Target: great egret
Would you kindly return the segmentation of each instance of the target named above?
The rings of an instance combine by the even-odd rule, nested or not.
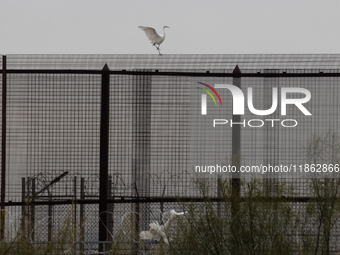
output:
[[[174,210],[171,210],[170,212],[170,216],[167,222],[163,225],[159,225],[159,224],[157,221],[150,224],[149,223],[150,229],[149,231],[142,231],[140,234],[140,238],[143,239],[154,239],[158,241],[162,238],[163,238],[164,242],[169,245],[169,242],[166,233],[165,233],[168,229],[170,225],[170,224],[177,216],[184,215],[185,212],[178,213]]]
[[[150,27],[139,26],[139,28],[143,30],[146,34],[148,38],[154,46],[155,46],[159,53],[159,55],[161,55],[159,46],[165,39],[165,28],[169,28],[168,26],[164,26],[163,29],[164,34],[159,35],[154,28]]]

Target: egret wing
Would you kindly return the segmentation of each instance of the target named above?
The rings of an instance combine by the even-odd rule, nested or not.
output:
[[[148,231],[142,231],[140,234],[140,238],[143,239],[152,239],[154,235],[150,232]]]
[[[146,34],[149,40],[153,43],[155,43],[160,37],[157,33],[154,28],[150,27],[139,26],[139,28],[143,30]]]

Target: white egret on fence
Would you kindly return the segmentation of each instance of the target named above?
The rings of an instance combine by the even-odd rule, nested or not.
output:
[[[163,28],[163,32],[164,34],[158,34],[154,28],[150,27],[139,26],[139,28],[143,30],[146,34],[149,39],[153,45],[154,46],[155,46],[159,53],[159,55],[161,55],[159,45],[165,40],[165,28],[169,28],[168,26],[164,26]]]

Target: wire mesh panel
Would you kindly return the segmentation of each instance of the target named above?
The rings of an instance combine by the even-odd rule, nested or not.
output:
[[[132,70],[137,69],[141,70],[145,69],[152,70],[191,70],[197,72],[204,72],[207,70],[217,70],[221,71],[226,69],[233,70],[237,64],[242,70],[249,69],[255,70],[260,69],[339,69],[340,54],[192,54],[170,55],[150,55],[136,54],[132,55],[126,54],[103,55],[95,54],[84,54],[80,55],[74,54],[69,54],[65,55],[59,54],[40,55],[36,54],[18,54],[16,55],[10,54],[6,56],[8,60],[7,69],[38,69],[89,70],[101,70],[106,62],[111,70]]]
[[[64,172],[69,172],[69,175],[80,175],[85,176],[98,174],[99,134],[98,128],[99,122],[99,107],[100,103],[98,77],[94,76],[74,75],[58,75],[25,74],[21,75],[9,75],[8,82],[8,151],[7,155],[8,167],[8,178],[10,182],[7,187],[7,198],[13,201],[21,197],[21,177],[34,177],[41,174],[52,177],[49,182]],[[56,184],[53,188],[57,196],[66,195],[65,187],[60,187]]]

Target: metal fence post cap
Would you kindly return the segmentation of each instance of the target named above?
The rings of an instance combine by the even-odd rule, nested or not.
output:
[[[240,74],[241,72],[241,71],[238,65],[236,65],[233,71],[233,74]]]
[[[108,66],[106,62],[102,70],[103,71],[110,71],[109,67]]]

